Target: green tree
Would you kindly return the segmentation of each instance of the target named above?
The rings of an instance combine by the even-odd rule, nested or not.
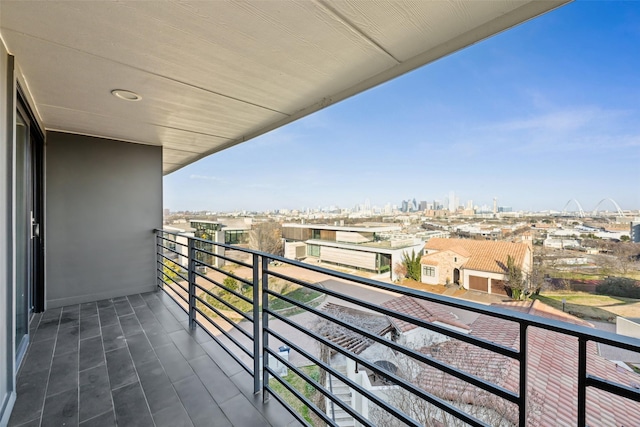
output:
[[[406,270],[406,277],[420,282],[421,275],[420,253],[416,253],[414,249],[410,255],[406,252],[403,253],[403,261],[402,263]]]
[[[516,264],[514,258],[510,255],[508,255],[507,262],[507,272],[506,286],[510,288],[511,292],[511,297],[514,299],[520,299],[523,294],[526,287],[526,281],[523,274],[522,270]]]

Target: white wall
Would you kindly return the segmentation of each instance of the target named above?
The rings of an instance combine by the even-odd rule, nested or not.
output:
[[[616,319],[616,333],[622,335],[638,338],[640,338],[640,324],[624,318],[618,316]]]

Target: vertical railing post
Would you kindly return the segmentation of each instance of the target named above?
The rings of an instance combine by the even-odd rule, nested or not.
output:
[[[528,324],[522,320],[520,323],[520,334],[519,357],[520,370],[519,385],[519,427],[525,427],[527,424],[527,365],[528,343],[527,335],[528,331]]]
[[[195,240],[189,237],[188,238],[188,251],[189,255],[188,264],[188,297],[189,305],[188,310],[189,322],[189,326],[191,329],[195,329],[196,323],[196,300],[195,296],[196,292],[195,287],[196,276],[195,272],[196,264],[196,253]]]
[[[579,336],[578,346],[579,344],[578,355],[578,400],[577,404],[578,412],[578,418],[577,423],[578,427],[586,427],[586,388],[587,366],[587,354],[586,350],[587,346],[587,342],[585,338]]]
[[[269,354],[267,350],[269,348],[268,329],[269,322],[268,315],[268,284],[269,274],[268,267],[270,260],[268,256],[263,256],[261,266],[262,264],[262,347],[263,381],[263,403],[266,403],[269,399],[268,393],[264,392],[264,386],[268,385],[269,380],[269,376],[267,368],[269,361]]]
[[[161,256],[161,237],[163,233],[160,231],[156,231],[156,240],[155,238],[156,244],[156,286],[162,288],[162,280],[163,270],[164,270],[162,261]]]
[[[253,287],[253,354],[254,394],[257,394],[261,390],[260,361],[261,349],[260,342],[261,330],[260,323],[260,275],[259,264],[260,260],[259,255],[254,253],[253,256],[253,277],[252,281]]]

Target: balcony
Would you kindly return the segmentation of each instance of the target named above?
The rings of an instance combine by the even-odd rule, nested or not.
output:
[[[626,372],[598,355],[597,344],[639,353],[639,340],[595,330],[582,324],[541,317],[493,306],[485,306],[365,279],[266,254],[159,230],[157,234],[158,291],[52,309],[35,316],[31,323],[32,344],[17,379],[18,398],[9,425],[152,426],[258,426],[321,425],[344,426],[371,425],[580,425],[638,425],[640,414],[640,375]],[[307,302],[291,289],[312,290],[322,295]],[[562,353],[564,360],[548,360]]]
[[[275,401],[265,405],[260,397],[253,394],[252,379],[201,329],[189,330],[186,316],[170,298],[162,293],[152,292],[53,309],[36,315],[31,323],[33,341],[17,379],[18,398],[8,426],[172,426],[290,426],[300,424]]]

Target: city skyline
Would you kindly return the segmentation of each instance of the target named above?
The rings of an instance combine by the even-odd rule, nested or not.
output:
[[[640,4],[625,2],[575,2],[366,92],[255,139],[209,157],[164,177],[164,206],[172,210],[259,211],[335,205],[348,208],[369,198],[371,205],[399,204],[410,195],[418,200],[444,199],[453,188],[462,205],[471,199],[475,205],[491,205],[495,196],[499,204],[526,211],[562,210],[568,200],[577,199],[587,212],[603,199],[613,198],[624,210],[640,208],[640,112],[636,101],[640,98]],[[600,209],[612,210],[614,206],[607,202]]]

